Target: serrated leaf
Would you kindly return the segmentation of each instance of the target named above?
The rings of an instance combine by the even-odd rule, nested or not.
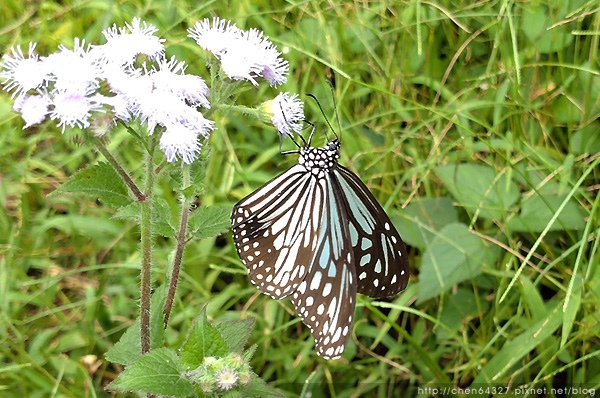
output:
[[[512,205],[519,199],[519,190],[515,183],[505,174],[499,175],[497,171],[488,166],[467,163],[463,164],[437,167],[435,172],[455,199],[472,214],[479,210],[479,217],[495,219],[503,219]]]
[[[206,315],[206,308],[203,308],[200,314],[197,318],[190,331],[186,340],[181,348],[181,357],[183,365],[188,369],[194,369],[201,365],[204,358],[208,356],[221,357],[225,356],[228,352],[225,342],[219,332],[209,322]]]
[[[131,327],[129,327],[121,337],[118,342],[105,353],[105,357],[108,361],[128,366],[137,360],[141,355],[140,321],[139,316]],[[166,292],[166,286],[162,286],[155,290],[152,296],[151,301],[150,327],[151,329],[151,348],[157,348],[162,346],[164,337],[163,316]]]
[[[452,199],[443,197],[436,198],[421,198],[413,200],[408,206],[401,211],[392,213],[392,219],[402,238],[408,245],[424,249],[435,238],[435,232],[440,230],[446,225],[458,221],[458,214],[456,209],[452,203]]]
[[[190,232],[194,238],[199,239],[216,236],[221,234],[229,230],[231,226],[230,215],[231,217],[231,207],[224,205],[216,205],[214,206],[197,208],[191,216],[189,220],[190,228]]]
[[[246,362],[250,362],[250,361],[253,357],[257,349],[257,344],[254,344],[248,348],[243,354],[244,360]]]
[[[436,296],[448,290],[455,284],[475,277],[480,274],[484,265],[494,263],[499,253],[496,246],[492,245],[470,232],[466,225],[458,223],[454,223],[446,226],[428,247],[423,255],[417,295],[420,302]]]
[[[511,219],[506,223],[506,227],[510,230],[516,232],[539,232],[543,231],[564,200],[567,195],[556,195],[548,194],[540,195],[536,194],[529,197],[523,201],[521,210],[518,216]],[[581,207],[572,199],[566,203],[566,205],[548,231],[567,230],[577,230],[585,228],[585,214]]]
[[[108,206],[116,208],[128,205],[132,200],[129,196],[127,187],[114,169],[108,164],[104,162],[99,162],[98,164],[92,165],[74,174],[57,189],[50,194],[53,195],[64,193],[79,193],[92,195]]]
[[[116,380],[109,385],[109,389],[125,392],[148,393],[158,394],[179,397],[186,397],[194,394],[194,387],[189,381],[181,377],[181,362],[175,351],[165,348],[159,348],[151,351],[126,368],[119,376]]]
[[[171,223],[171,211],[166,201],[162,198],[157,197],[153,198],[153,202],[152,220],[153,232],[165,237],[173,237],[175,234],[175,230]],[[128,220],[140,224],[140,203],[135,202],[118,209],[113,216],[113,218]]]
[[[246,344],[254,329],[255,322],[255,318],[246,318],[248,319],[230,320],[226,320],[221,322],[216,325],[216,328],[222,337],[230,352],[242,352],[244,347]]]

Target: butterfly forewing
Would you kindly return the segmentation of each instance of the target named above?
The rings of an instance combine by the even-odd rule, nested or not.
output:
[[[344,198],[347,205],[347,215],[349,231],[349,238],[353,247],[357,280],[357,292],[376,298],[393,296],[405,288],[408,281],[408,268],[406,248],[393,224],[385,212],[362,181],[349,170],[338,164],[334,170],[342,192],[340,196]]]
[[[315,348],[318,354],[327,359],[333,359],[339,357],[342,353],[352,325],[356,296],[356,276],[354,270],[354,261],[352,249],[349,241],[343,238],[348,235],[348,229],[343,210],[344,203],[335,194],[335,184],[332,180],[332,175],[320,180],[320,185],[326,194],[325,206],[320,221],[320,228],[315,250],[307,275],[291,298],[297,313],[309,328],[315,340]]]
[[[234,239],[238,253],[248,270],[251,281],[263,292],[275,298],[283,298],[290,294],[305,277],[315,248],[319,221],[323,205],[323,192],[302,166],[297,165],[272,180],[237,204],[232,211],[232,219]]]

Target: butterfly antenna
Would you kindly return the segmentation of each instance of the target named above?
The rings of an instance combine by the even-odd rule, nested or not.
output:
[[[316,97],[313,94],[309,93],[307,95],[315,100],[329,128],[333,133],[335,136],[335,137],[339,139],[339,138],[331,124],[328,119],[320,103]]]
[[[331,70],[331,76],[328,80],[332,97],[333,102],[336,121],[337,127],[338,127],[338,131],[340,131],[340,137],[342,134],[342,130],[340,122],[335,93],[335,76]]]
[[[311,126],[311,132],[309,136],[308,142],[308,146],[310,146],[311,145],[315,130],[315,124],[305,119],[304,118],[304,122]]]

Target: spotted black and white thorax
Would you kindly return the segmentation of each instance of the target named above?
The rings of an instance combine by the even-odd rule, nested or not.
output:
[[[314,337],[317,354],[327,359],[339,358],[351,331],[357,292],[376,298],[393,296],[405,288],[409,276],[406,248],[391,220],[368,189],[356,175],[338,163],[341,143],[336,139],[319,148],[307,146],[301,149],[298,163],[282,174],[276,177],[237,203],[232,212],[232,230],[237,251],[248,272],[250,280],[259,290],[276,299],[289,298],[297,313]]]
[[[322,148],[316,148],[308,146],[301,148],[298,163],[303,166],[312,174],[322,179],[329,170],[336,164],[339,157],[340,144],[339,140],[335,139]]]

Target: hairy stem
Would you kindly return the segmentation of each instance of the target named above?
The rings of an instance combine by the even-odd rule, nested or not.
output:
[[[190,186],[190,166],[184,163],[182,173],[182,198],[181,215],[178,233],[176,250],[171,275],[169,281],[169,287],[166,299],[164,313],[164,326],[167,327],[175,296],[185,245],[187,241],[185,236],[186,232],[191,201],[183,192],[187,188]]]
[[[105,158],[114,168],[121,177],[125,183],[129,188],[136,198],[138,202],[143,202],[147,200],[147,195],[141,192],[141,191],[129,175],[124,169],[120,163],[110,152],[106,146],[101,138],[95,138],[96,147],[99,151]]]
[[[140,216],[141,220],[140,224],[141,236],[142,260],[142,265],[140,278],[141,282],[140,303],[140,323],[141,351],[143,355],[150,350],[150,309],[151,287],[152,249],[152,225],[151,221],[152,215],[152,200],[145,200],[140,203],[141,212]],[[156,144],[156,136],[153,135],[149,153],[146,156],[146,173],[145,198],[151,198],[154,184],[153,155]]]

